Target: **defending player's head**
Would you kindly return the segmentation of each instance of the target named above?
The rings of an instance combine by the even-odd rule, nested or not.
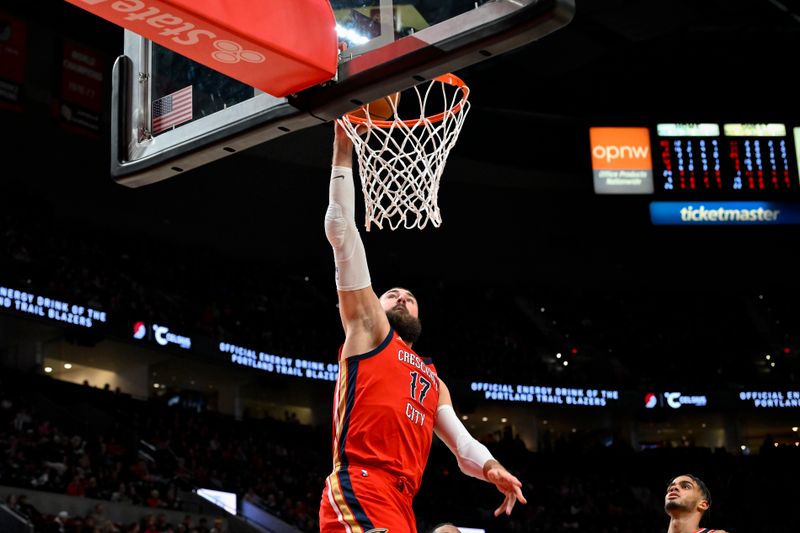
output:
[[[444,522],[446,523],[441,523],[433,527],[430,531],[430,533],[460,533],[460,530],[456,526],[449,522]]]
[[[711,507],[711,499],[710,492],[704,482],[695,476],[688,474],[684,474],[674,478],[669,482],[665,498],[665,509],[666,513],[673,517],[679,514],[688,514],[698,513],[701,517]]]
[[[417,301],[413,294],[409,290],[400,287],[396,287],[387,291],[380,297],[380,301],[392,327],[405,342],[410,346],[417,341],[421,333],[421,323],[419,319],[419,311]]]

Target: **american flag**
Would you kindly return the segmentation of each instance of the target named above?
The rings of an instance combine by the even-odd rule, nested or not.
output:
[[[163,97],[153,102],[152,107],[152,131],[154,135],[159,133],[172,127],[192,119],[192,87],[191,85]]]

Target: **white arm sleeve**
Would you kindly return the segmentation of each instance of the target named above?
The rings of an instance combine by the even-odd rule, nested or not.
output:
[[[487,461],[494,458],[485,446],[472,437],[456,415],[452,406],[446,404],[438,407],[437,412],[437,420],[434,429],[437,435],[448,447],[457,459],[459,467],[463,473],[485,481],[483,468]]]
[[[337,166],[332,166],[329,194],[329,203],[325,218],[325,229],[326,235],[333,249],[336,268],[336,279],[337,289],[344,291],[352,291],[368,287],[371,283],[364,247],[354,220],[354,209],[355,197],[352,168]]]

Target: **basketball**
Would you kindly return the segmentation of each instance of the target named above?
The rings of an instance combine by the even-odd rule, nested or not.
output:
[[[392,94],[375,100],[350,113],[358,118],[366,118],[365,108],[368,108],[370,116],[373,120],[391,120],[394,114],[394,110],[398,105],[401,93],[397,92]]]

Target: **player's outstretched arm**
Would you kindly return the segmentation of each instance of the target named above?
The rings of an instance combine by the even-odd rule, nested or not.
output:
[[[355,191],[352,165],[353,145],[340,125],[335,123],[331,177],[329,187],[329,202],[325,217],[325,230],[327,238],[333,249],[336,268],[336,282],[339,299],[339,310],[346,336],[342,355],[346,356],[367,352],[379,344],[389,332],[388,320],[372,288],[365,250],[355,222]]]
[[[516,502],[527,503],[521,491],[522,484],[518,479],[504,468],[491,454],[485,446],[472,437],[456,415],[453,408],[449,390],[440,378],[439,403],[434,431],[456,457],[460,469],[466,474],[491,483],[504,495],[504,501],[493,513],[498,517],[501,513],[510,514]]]

